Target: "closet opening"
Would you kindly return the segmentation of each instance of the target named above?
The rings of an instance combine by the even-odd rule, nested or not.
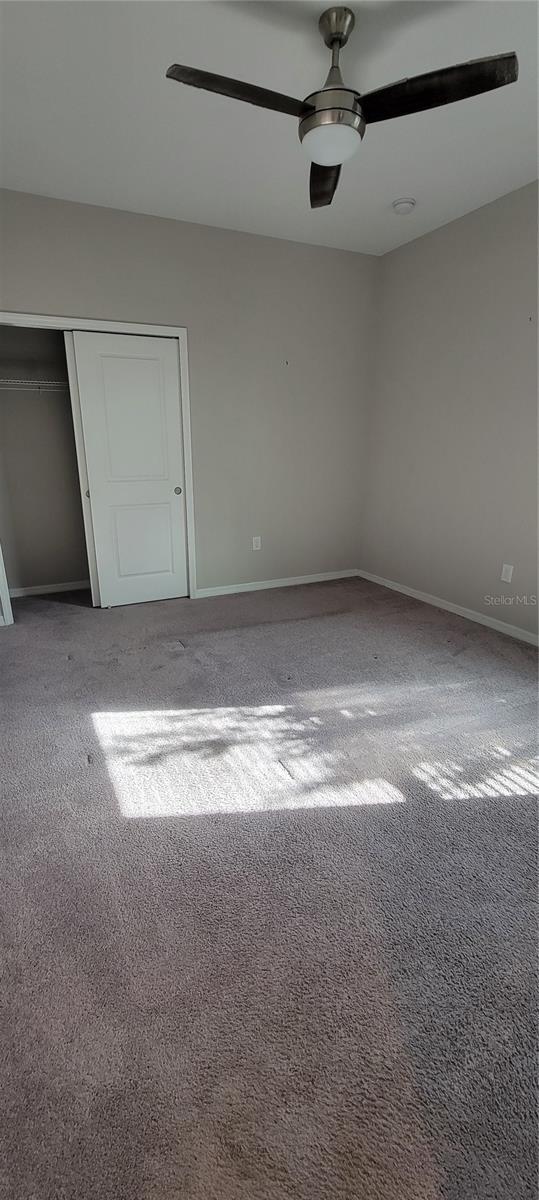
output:
[[[62,331],[0,325],[0,540],[9,590],[15,609],[29,596],[46,595],[49,600],[91,605],[88,560],[64,338]]]
[[[187,341],[186,329],[2,311],[0,315],[0,627],[13,624],[12,600],[28,605],[28,596],[46,596],[104,608],[197,596]]]

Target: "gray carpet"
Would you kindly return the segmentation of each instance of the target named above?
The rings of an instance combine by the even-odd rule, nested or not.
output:
[[[16,626],[0,634],[4,709],[1,895],[3,915],[1,1197],[6,1200],[536,1200],[533,965],[535,953],[536,841],[535,653],[530,647],[361,581],[347,582],[193,602],[175,601],[100,612],[37,598],[15,602]]]

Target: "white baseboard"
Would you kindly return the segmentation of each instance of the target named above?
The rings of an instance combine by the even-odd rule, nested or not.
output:
[[[239,593],[326,582],[342,579],[359,577],[376,584],[493,629],[506,635],[536,646],[539,640],[536,634],[490,616],[464,607],[389,579],[355,568],[346,570],[293,577],[196,589],[193,599],[206,598]],[[20,588],[10,588],[10,597],[15,598],[27,596],[86,589],[90,587],[89,579],[70,582]]]
[[[330,572],[265,581],[259,581],[206,588],[197,588],[194,594],[195,599],[246,592],[325,582],[335,580],[356,577],[360,574],[356,568],[335,572]]]
[[[362,570],[357,570],[356,575],[369,581],[389,589],[393,590],[420,601],[483,625],[514,638],[521,640],[536,646],[538,645],[538,635],[490,616],[461,606],[421,591]]]
[[[47,584],[27,587],[11,588],[9,590],[10,597],[17,598],[28,596],[89,589],[90,585],[89,579],[76,581],[52,584]]]

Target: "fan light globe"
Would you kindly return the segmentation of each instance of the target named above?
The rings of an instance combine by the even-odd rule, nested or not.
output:
[[[325,124],[311,129],[304,134],[302,144],[304,150],[309,160],[323,166],[329,166],[340,165],[353,156],[360,144],[361,138],[359,131],[349,125],[341,124]]]

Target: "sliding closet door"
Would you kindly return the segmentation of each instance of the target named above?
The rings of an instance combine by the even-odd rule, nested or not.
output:
[[[101,603],[103,607],[188,595],[184,475],[178,345],[174,339],[110,334],[77,332],[73,335]]]

